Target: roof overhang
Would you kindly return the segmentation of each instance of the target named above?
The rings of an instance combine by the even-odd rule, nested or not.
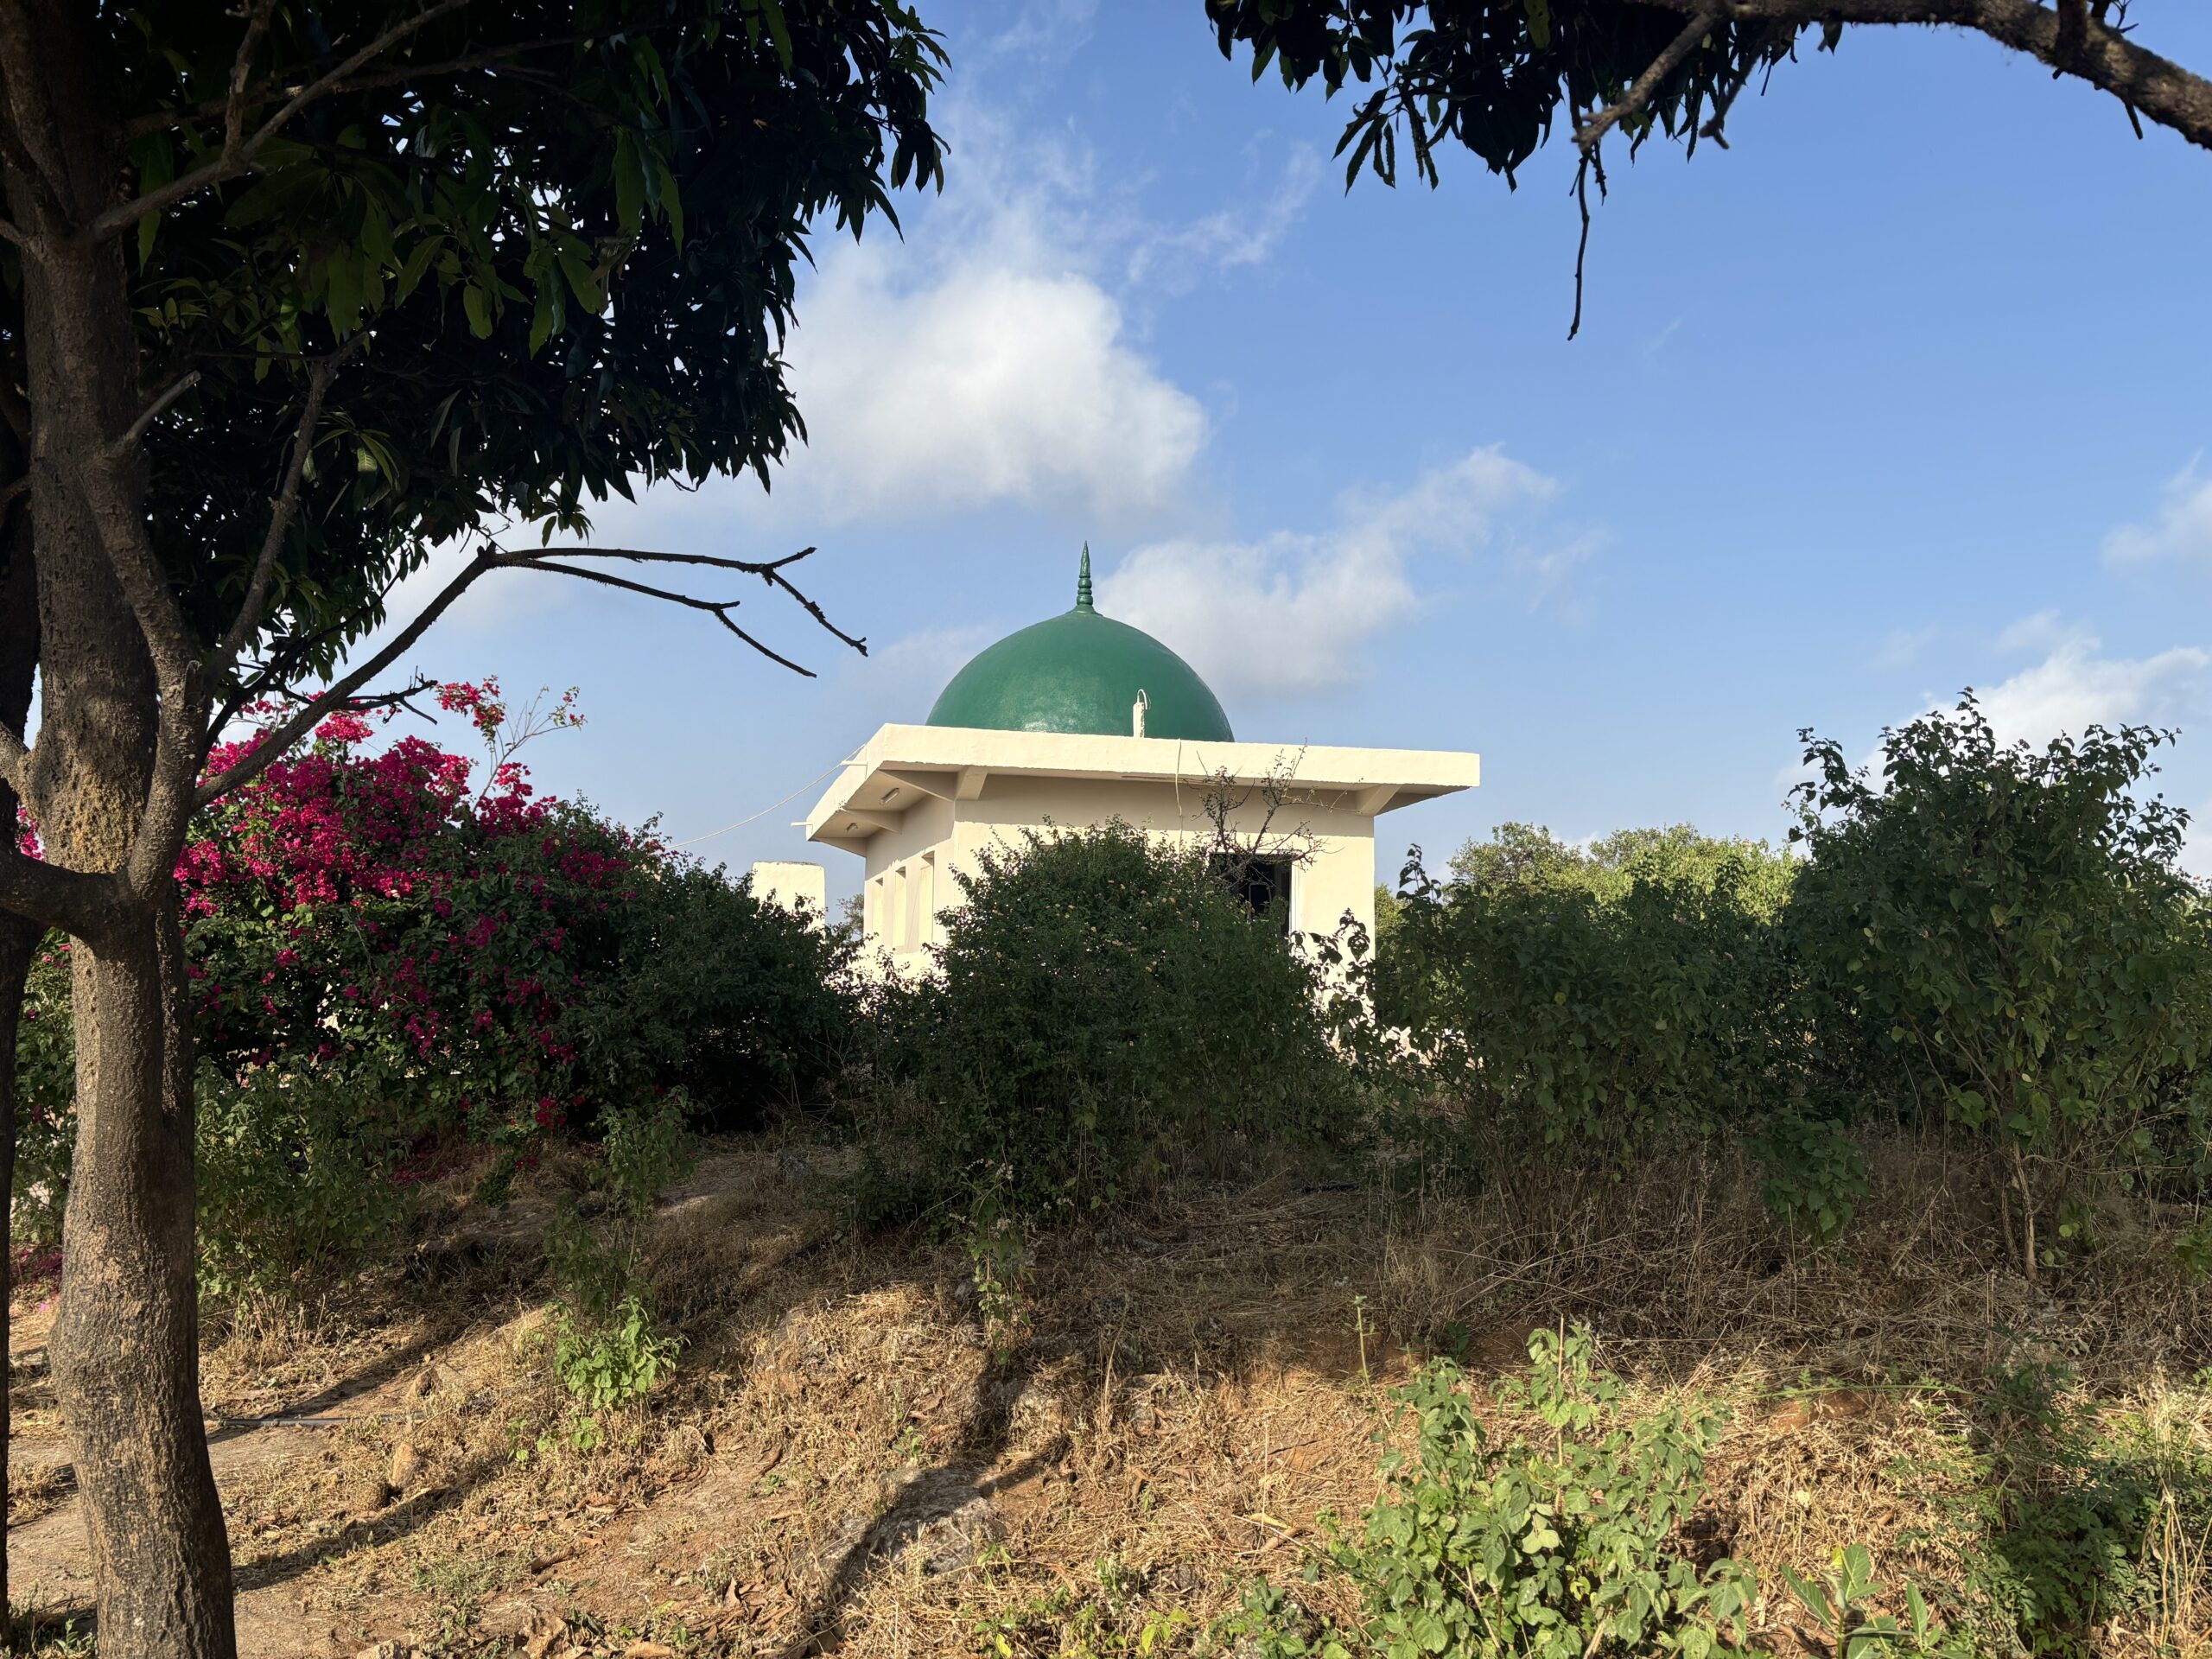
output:
[[[1224,772],[1236,783],[1257,784],[1287,770],[1289,785],[1303,793],[1343,793],[1356,810],[1372,815],[1478,785],[1480,757],[1470,753],[1147,738],[887,724],[849,761],[804,822],[809,841],[859,853],[875,833],[896,828],[903,812],[925,797],[967,801],[981,797],[993,775],[1205,784]]]

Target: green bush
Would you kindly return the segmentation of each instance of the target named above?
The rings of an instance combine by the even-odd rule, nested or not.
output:
[[[1388,1453],[1381,1468],[1386,1484],[1357,1536],[1338,1540],[1329,1560],[1362,1590],[1366,1611],[1357,1629],[1323,1633],[1302,1629],[1282,1598],[1263,1591],[1247,1604],[1244,1636],[1263,1653],[1412,1659],[1442,1654],[1472,1659],[1574,1659],[1659,1653],[1704,1656],[1740,1653],[1757,1586],[1749,1570],[1724,1557],[1702,1571],[1677,1548],[1676,1529],[1703,1495],[1705,1460],[1722,1431],[1717,1414],[1675,1407],[1637,1414],[1622,1406],[1618,1380],[1593,1368],[1589,1333],[1579,1329],[1562,1338],[1547,1331],[1531,1336],[1529,1371],[1492,1385],[1494,1417],[1478,1413],[1468,1382],[1451,1361],[1433,1361],[1392,1395],[1415,1430],[1413,1454]]]
[[[75,1055],[71,1019],[70,945],[63,935],[48,934],[31,963],[18,1028],[16,1087],[16,1149],[12,1199],[12,1242],[41,1250],[59,1246],[68,1186],[69,1163],[75,1130]]]
[[[1927,1501],[1939,1519],[1929,1530],[1901,1540],[1946,1559],[1954,1624],[1974,1637],[1972,1651],[2069,1656],[2097,1651],[2100,1626],[2171,1630],[2184,1626],[2199,1589],[2195,1555],[2212,1529],[2212,1463],[2193,1414],[2131,1413],[2107,1420],[2074,1388],[2075,1377],[2063,1365],[2033,1359],[1994,1366],[1977,1421],[1929,1463],[1906,1467],[1928,1479]]]
[[[989,1184],[1008,1211],[1026,1216],[1103,1203],[1145,1174],[1164,1142],[1240,1135],[1267,1142],[1341,1143],[1354,1128],[1349,1082],[1329,1046],[1317,1007],[1319,974],[1279,931],[1253,918],[1198,858],[1160,847],[1118,823],[1088,832],[1027,836],[1017,844],[982,852],[960,908],[948,913],[937,976],[886,991],[880,1010],[887,1065],[898,1082],[878,1127],[916,1142],[926,1179],[948,1189]]]
[[[1810,1020],[1830,1054],[1859,1044],[1899,1100],[1924,1099],[1952,1122],[1993,1138],[2006,1158],[2016,1257],[2031,1277],[2046,1253],[2037,1243],[2037,1216],[2055,1197],[2043,1172],[2147,1159],[2161,1132],[2188,1122],[2185,1107],[2212,1028],[2203,1014],[2212,945],[2202,899],[2177,867],[2187,817],[2145,790],[2153,751],[2171,736],[2138,727],[2056,740],[2043,750],[2000,744],[1970,693],[1952,714],[1928,715],[1885,734],[1879,781],[1850,766],[1838,743],[1806,738],[1818,779],[1802,786],[1800,837],[1811,855],[1793,890],[1784,923],[1805,978]]]
[[[1863,1152],[1841,1125],[1827,1120],[1787,1112],[1777,1115],[1751,1144],[1768,1172],[1760,1192],[1769,1212],[1817,1247],[1835,1243],[1853,1219],[1857,1203],[1870,1192]]]
[[[1431,882],[1416,855],[1405,874],[1401,916],[1373,969],[1374,1004],[1382,1024],[1406,1029],[1410,1050],[1431,1079],[1491,1116],[1524,1126],[1548,1143],[1573,1140],[1628,1148],[1656,1122],[1741,1117],[1783,1094],[1799,1038],[1787,1015],[1792,981],[1770,912],[1777,877],[1759,849],[1728,849],[1707,868],[1636,868],[1602,882],[1551,852],[1541,835],[1509,826],[1493,859],[1459,855],[1463,878],[1444,886]]]
[[[720,871],[671,860],[661,863],[615,919],[612,958],[572,1016],[584,1068],[607,1096],[681,1087],[702,1116],[719,1128],[753,1127],[768,1107],[798,1103],[839,1071],[850,1043],[859,1006],[851,979],[852,943],[822,923],[755,898],[748,879],[732,883]]]
[[[200,1067],[196,1109],[198,1211],[202,1282],[221,1294],[244,1288],[275,1289],[359,1252],[391,1233],[406,1211],[405,1192],[390,1179],[410,1138],[390,1109],[392,1100],[404,1098],[408,1080],[374,1061],[314,1065],[290,1075],[264,1066],[233,1082],[207,1065]]]

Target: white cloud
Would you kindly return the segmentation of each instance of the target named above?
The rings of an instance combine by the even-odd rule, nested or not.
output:
[[[1277,534],[1256,543],[1166,541],[1139,549],[1100,584],[1100,608],[1166,640],[1222,693],[1282,694],[1314,690],[1357,677],[1361,649],[1371,637],[1409,611],[1415,597],[1397,550],[1386,541]]]
[[[1019,225],[1001,224],[987,247],[955,259],[925,282],[906,283],[897,259],[858,248],[827,263],[822,281],[805,298],[791,349],[791,375],[811,438],[783,470],[777,490],[799,495],[810,513],[831,521],[888,518],[1006,501],[1069,506],[1111,518],[1156,508],[1180,485],[1206,437],[1207,420],[1197,401],[1169,382],[1125,337],[1120,305],[1087,276],[1052,266]]]
[[[2078,631],[2063,625],[2056,610],[2047,609],[2015,620],[2000,632],[1995,643],[1999,651],[2008,653],[2037,651],[2049,651],[2078,634]]]
[[[2088,725],[2162,724],[2203,708],[2212,677],[2212,652],[2193,646],[2177,646],[2142,658],[2101,656],[2101,641],[2079,631],[2060,641],[2044,659],[1980,695],[1982,707],[1999,741],[2024,741],[2037,747],[2063,734],[2077,734]]]
[[[1319,150],[1302,144],[1293,147],[1281,179],[1264,200],[1252,207],[1228,206],[1179,227],[1160,229],[1141,233],[1127,263],[1128,281],[1177,290],[1189,287],[1201,270],[1224,270],[1260,264],[1267,260],[1299,218],[1325,171]]]
[[[983,41],[977,54],[986,62],[1006,59],[1056,64],[1072,56],[1090,41],[1097,8],[1097,0],[1027,0],[1008,28]]]
[[[2201,477],[2194,461],[2167,484],[2157,520],[2146,524],[2124,524],[2113,529],[2103,540],[2103,554],[2108,562],[2118,563],[2169,558],[2198,562],[2212,566],[2212,478]]]
[[[1169,540],[1139,547],[1098,584],[1101,609],[1162,638],[1224,694],[1285,695],[1317,690],[1359,678],[1368,643],[1410,612],[1417,598],[1408,559],[1422,552],[1465,553],[1490,543],[1501,515],[1548,499],[1556,482],[1491,447],[1425,475],[1396,495],[1348,494],[1339,505],[1339,527],[1322,534],[1278,531],[1256,541]],[[1540,554],[1516,559],[1541,579],[1554,581],[1588,551],[1586,539],[1561,550],[1547,573]]]

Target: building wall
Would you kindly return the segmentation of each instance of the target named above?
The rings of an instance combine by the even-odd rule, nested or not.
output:
[[[866,853],[864,931],[868,955],[884,951],[902,972],[927,967],[926,945],[944,937],[936,918],[959,902],[958,877],[978,870],[978,853],[994,844],[1017,848],[1027,832],[1088,828],[1117,819],[1156,836],[1187,846],[1209,846],[1217,836],[1204,784],[999,774],[989,779],[978,799],[957,802],[925,798],[909,810],[898,829],[872,835]],[[1374,817],[1356,810],[1344,791],[1300,791],[1294,785],[1272,817],[1259,789],[1238,789],[1243,803],[1227,814],[1226,825],[1245,847],[1258,838],[1263,853],[1304,849],[1310,854],[1293,872],[1290,926],[1300,932],[1332,933],[1346,914],[1370,931],[1374,924]]]
[[[816,924],[820,925],[826,918],[826,870],[818,863],[786,861],[757,861],[751,866],[752,890],[757,899],[792,911],[805,910]]]

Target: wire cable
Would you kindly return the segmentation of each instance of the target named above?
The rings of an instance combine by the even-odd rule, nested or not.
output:
[[[678,849],[703,842],[751,823],[789,804],[849,764],[849,758],[835,764],[781,799],[749,816],[697,837],[673,843],[672,847]]]

